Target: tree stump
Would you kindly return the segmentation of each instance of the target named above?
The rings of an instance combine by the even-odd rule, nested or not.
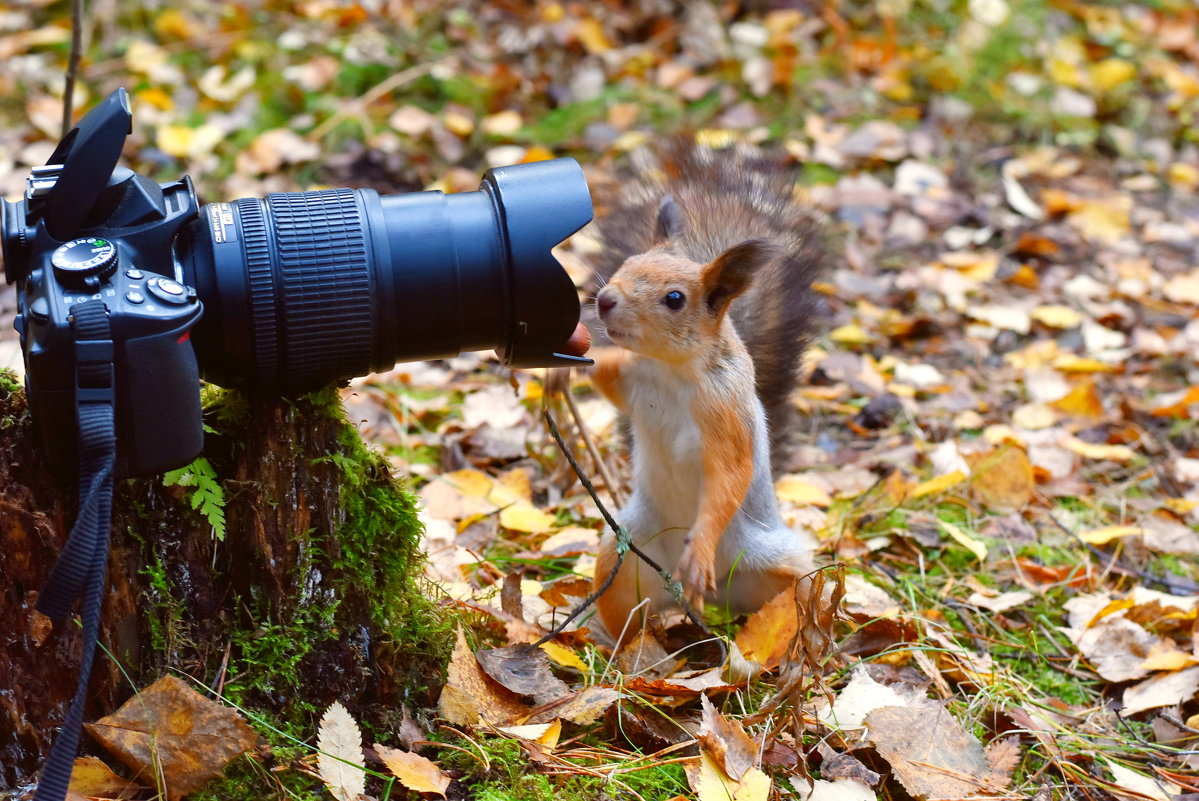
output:
[[[444,627],[431,602],[418,592],[420,528],[412,495],[393,480],[386,460],[365,448],[345,418],[335,388],[296,399],[256,398],[206,389],[206,457],[224,491],[225,537],[218,541],[208,520],[191,508],[185,487],[167,487],[159,476],[117,482],[101,641],[112,657],[99,652],[89,690],[88,721],[111,712],[134,692],[168,671],[188,678],[243,706],[314,730],[313,716],[336,698],[365,717],[427,687],[446,654]],[[74,522],[75,490],[57,485],[41,465],[23,392],[10,374],[0,373],[0,610],[6,653],[0,661],[0,791],[32,781],[66,712],[77,679],[80,629],[71,622],[57,628],[33,609],[36,598]]]

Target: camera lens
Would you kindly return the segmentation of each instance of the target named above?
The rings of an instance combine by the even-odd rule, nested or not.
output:
[[[569,158],[489,170],[478,191],[446,195],[438,191],[382,196],[371,190],[335,189],[301,193],[279,193],[206,205],[176,247],[185,282],[196,287],[206,312],[192,334],[204,378],[224,386],[301,390],[391,367],[395,362],[451,356],[465,351],[495,348],[504,363],[519,367],[565,364],[579,360],[554,352],[564,346],[578,322],[578,299],[573,283],[551,253],[552,247],[592,219],[590,197],[579,165]]]

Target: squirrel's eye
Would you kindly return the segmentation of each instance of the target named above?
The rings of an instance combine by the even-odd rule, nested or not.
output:
[[[686,299],[684,294],[678,291],[671,291],[662,298],[661,302],[672,310],[678,310],[682,308]]]

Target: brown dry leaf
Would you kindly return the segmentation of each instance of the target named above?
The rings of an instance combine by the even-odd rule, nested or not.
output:
[[[235,710],[207,699],[173,676],[164,676],[126,702],[117,712],[85,726],[92,736],[138,775],[164,777],[167,797],[173,801],[197,790],[214,777],[232,760],[255,747],[257,735]]]
[[[865,719],[869,741],[890,765],[895,776],[909,793],[916,799],[960,798],[975,794],[995,785],[995,778],[982,745],[961,726],[941,705],[929,702],[914,706],[881,708],[870,712]]]
[[[362,745],[362,735],[358,724],[341,703],[334,701],[322,717],[318,731],[317,746],[317,764],[319,776],[337,801],[358,801],[360,795],[365,794],[365,760]]]
[[[477,663],[489,676],[501,685],[515,694],[532,697],[537,705],[550,702],[569,694],[570,690],[567,684],[553,675],[545,652],[531,644],[521,643],[497,649],[483,649],[476,654]]]
[[[88,756],[77,758],[74,763],[69,782],[69,791],[82,796],[100,796],[113,799],[130,799],[140,791],[140,785],[116,774],[100,759]]]
[[[717,711],[706,695],[701,697],[702,720],[701,726],[696,735],[702,749],[732,779],[740,781],[748,770],[756,764],[758,755],[758,745],[744,730],[740,723],[726,718]]]
[[[1000,788],[1007,786],[1010,782],[1012,772],[1019,763],[1021,758],[1020,744],[1019,737],[1011,736],[1006,738],[993,740],[983,749],[991,769],[993,780],[993,786]]]
[[[798,619],[793,585],[781,592],[759,610],[751,615],[736,637],[735,641],[743,656],[758,663],[767,671],[777,667],[789,650],[789,646],[798,631]]]
[[[629,680],[626,685],[630,691],[645,695],[673,697],[695,697],[706,691],[730,691],[736,689],[736,685],[729,684],[724,680],[722,669],[718,667],[707,670],[690,672],[653,680],[639,677]]]
[[[973,472],[971,485],[979,500],[987,507],[1001,511],[1018,511],[1028,505],[1034,497],[1035,485],[1032,468],[1027,455],[1022,448],[1007,446],[985,455],[966,455]]]
[[[451,781],[451,777],[444,773],[437,764],[426,758],[417,754],[389,747],[375,743],[374,748],[380,759],[401,784],[408,789],[420,793],[434,793],[443,797]]]
[[[1123,713],[1129,715],[1150,709],[1175,705],[1194,698],[1199,689],[1199,665],[1173,673],[1158,675],[1126,688],[1123,695]]]
[[[558,717],[579,725],[589,725],[599,718],[610,707],[621,698],[621,693],[610,687],[593,686],[582,690],[574,695],[564,704],[553,711]]]
[[[497,725],[503,725],[527,715],[529,708],[520,701],[519,697],[489,677],[480,666],[475,656],[470,650],[463,629],[459,625],[456,643],[448,669],[447,682],[438,701],[438,714],[448,722],[455,725],[475,725],[482,719]]]

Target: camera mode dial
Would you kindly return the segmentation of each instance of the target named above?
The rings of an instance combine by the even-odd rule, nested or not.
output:
[[[115,245],[109,240],[93,237],[74,239],[62,245],[53,252],[51,262],[59,279],[72,288],[92,289],[94,285],[98,287],[100,281],[113,273],[117,265],[117,251]]]

